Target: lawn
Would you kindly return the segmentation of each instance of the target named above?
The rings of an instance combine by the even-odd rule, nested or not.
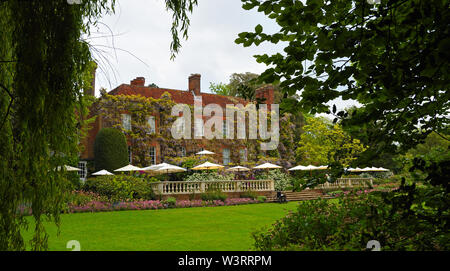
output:
[[[66,244],[69,240],[78,240],[81,245],[81,250],[172,250],[180,251],[207,250],[249,250],[253,243],[251,232],[265,226],[269,226],[282,217],[290,210],[294,210],[299,202],[290,202],[286,204],[270,203],[233,206],[186,208],[137,211],[124,211],[89,213],[65,214],[61,216],[62,225],[60,235],[56,235],[57,229],[54,224],[48,223],[47,228],[50,235],[49,242],[49,249],[67,251]],[[26,240],[30,240],[33,232],[29,231],[24,233]]]

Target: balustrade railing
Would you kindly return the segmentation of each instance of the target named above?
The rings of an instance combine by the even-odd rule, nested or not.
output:
[[[323,184],[317,185],[316,189],[317,188],[335,188],[356,187],[366,187],[373,186],[373,182],[372,178],[340,178],[335,181],[335,182],[331,183],[327,182]]]
[[[196,181],[192,182],[188,181],[180,181],[174,182],[170,181],[153,183],[151,185],[154,192],[161,195],[180,194],[186,194],[203,193],[210,190],[219,190],[223,192],[234,192],[257,191],[274,191],[274,180],[228,180],[226,181]]]

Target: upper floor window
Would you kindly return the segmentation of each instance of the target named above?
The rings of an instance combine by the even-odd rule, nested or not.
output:
[[[198,120],[197,117],[194,121],[194,126],[195,124],[194,130],[195,136],[200,136],[198,137],[204,136],[204,133],[203,120],[199,118]]]
[[[122,126],[124,130],[130,131],[131,129],[131,115],[129,114],[122,114]]]
[[[223,149],[223,163],[224,165],[228,165],[231,161],[230,160],[230,149]]]
[[[225,139],[227,136],[227,131],[226,120],[224,120],[223,123],[223,138]]]
[[[149,127],[148,133],[150,134],[154,134],[156,131],[156,125],[155,116],[150,116],[147,118],[147,122]]]

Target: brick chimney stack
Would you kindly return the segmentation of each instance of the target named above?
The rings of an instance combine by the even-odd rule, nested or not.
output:
[[[144,86],[145,84],[145,78],[143,77],[139,77],[135,78],[136,79],[130,81],[130,85],[137,86]]]
[[[189,79],[189,91],[193,91],[195,96],[199,96],[201,94],[201,90],[200,83],[201,75],[199,74],[191,74],[188,79]]]

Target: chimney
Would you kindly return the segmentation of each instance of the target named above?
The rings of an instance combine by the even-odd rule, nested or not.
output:
[[[275,103],[274,102],[274,89],[273,85],[269,84],[270,85],[266,85],[255,90],[255,98],[260,99],[261,99],[263,103],[268,105],[268,110],[271,110],[271,104]]]
[[[143,77],[136,77],[135,79],[130,81],[130,85],[137,86],[144,86],[145,84],[145,78]]]
[[[200,89],[200,81],[201,75],[199,74],[191,74],[189,77],[189,91],[193,91],[195,96],[199,96],[201,92]]]

